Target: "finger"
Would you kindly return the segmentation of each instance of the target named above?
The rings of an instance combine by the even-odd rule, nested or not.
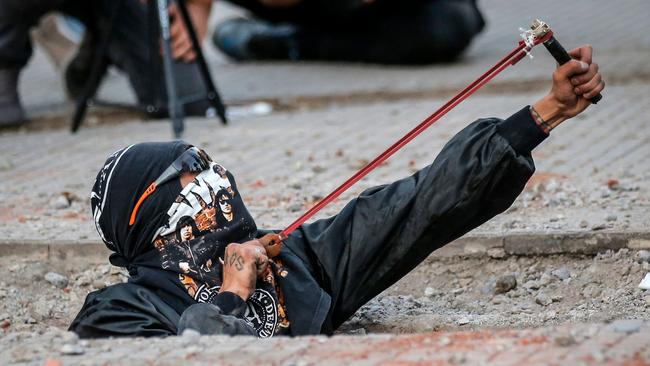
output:
[[[605,87],[605,82],[606,81],[602,80],[600,82],[595,88],[588,92],[584,94],[583,95],[584,98],[589,99],[590,99],[602,92],[602,91]]]
[[[588,70],[589,66],[588,64],[581,61],[576,60],[572,60],[558,67],[554,73],[554,81],[559,82],[568,79],[575,75],[583,74]]]
[[[170,17],[176,17],[178,14],[179,10],[175,3],[171,3],[168,7],[168,13]]]
[[[575,49],[568,51],[569,55],[573,58],[588,63],[586,64],[591,64],[592,62],[593,54],[593,50],[592,46],[588,44]]]
[[[180,22],[175,21],[171,23],[170,28],[170,35],[172,39],[178,38],[179,37],[185,33],[184,25]]]
[[[597,75],[588,82],[574,88],[574,92],[579,95],[585,94],[590,92],[599,85],[602,80],[601,75],[599,74],[595,74]]]
[[[598,72],[600,66],[596,63],[591,63],[589,67],[588,71],[583,74],[576,76],[572,77],[571,80],[572,85],[577,86],[588,82],[595,77],[595,76]]]
[[[176,59],[182,59],[185,55],[187,53],[191,51],[192,47],[190,42],[185,42],[175,47],[173,52],[175,60]]]
[[[184,54],[182,60],[187,63],[193,62],[196,58],[196,52],[193,50],[190,51]]]
[[[254,239],[254,240],[247,241],[242,244],[243,245],[248,245],[263,248],[261,249],[265,249],[264,245],[258,239]]]
[[[180,29],[180,31],[178,31],[174,34],[175,33],[171,33],[171,43],[172,47],[177,47],[181,44],[189,41],[189,38],[187,32],[185,32],[183,27],[179,25],[178,29]]]

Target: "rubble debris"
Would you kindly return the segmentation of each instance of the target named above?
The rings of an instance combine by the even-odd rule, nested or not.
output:
[[[54,272],[49,272],[45,274],[44,279],[48,282],[57,287],[62,289],[68,286],[69,281],[68,278],[58,273]]]
[[[640,288],[646,290],[650,290],[650,273],[647,273],[643,279],[638,286]]]
[[[639,250],[636,255],[638,262],[642,263],[645,262],[650,262],[650,251],[646,250]]]
[[[569,279],[571,275],[571,274],[567,267],[561,267],[552,271],[551,274],[563,281]]]
[[[553,301],[549,296],[541,292],[537,294],[537,295],[535,298],[535,302],[540,305],[542,306],[546,306],[550,305]]]
[[[50,202],[50,207],[54,208],[55,209],[65,209],[69,207],[70,207],[71,203],[69,199],[64,195],[60,195]]]
[[[500,276],[496,281],[494,287],[494,294],[502,294],[508,292],[517,287],[517,281],[514,275],[511,274],[509,275]]]

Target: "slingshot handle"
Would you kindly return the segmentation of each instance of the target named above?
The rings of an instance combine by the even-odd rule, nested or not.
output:
[[[542,43],[560,65],[564,64],[572,59],[568,53],[565,49],[553,35],[546,41]],[[598,103],[602,98],[602,96],[599,92],[599,94],[589,99],[593,105]]]

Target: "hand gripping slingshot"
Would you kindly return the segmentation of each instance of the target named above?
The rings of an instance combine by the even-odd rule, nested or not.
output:
[[[556,60],[561,65],[571,60],[570,55],[554,37],[553,32],[547,24],[540,20],[535,20],[529,30],[522,30],[522,38],[517,47],[485,73],[466,87],[431,115],[356,173],[278,234],[268,234],[259,240],[266,247],[269,258],[279,255],[282,241],[291,233],[357,182],[399,150],[455,107],[509,66],[514,65],[527,55],[531,56],[530,52],[533,47],[542,43]],[[595,104],[603,97],[599,94],[589,100]]]

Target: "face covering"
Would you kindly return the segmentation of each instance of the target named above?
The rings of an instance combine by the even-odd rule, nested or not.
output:
[[[159,251],[161,259],[161,268],[178,273],[178,279],[189,296],[198,302],[212,302],[218,294],[222,281],[222,263],[225,247],[231,243],[240,243],[254,239],[257,231],[255,223],[245,206],[237,189],[233,176],[219,164],[211,163],[210,168],[202,172],[180,192],[167,212],[168,219],[156,232],[153,246]],[[279,300],[278,295],[281,291],[275,282],[273,276],[258,281],[256,288],[248,301],[244,318],[258,333],[259,337],[269,337],[275,334],[276,329],[289,326],[284,309]]]
[[[239,193],[233,175],[214,162],[183,189],[178,178],[162,185],[142,203],[134,225],[128,225],[130,214],[138,199],[152,182],[179,156],[192,145],[179,141],[173,142],[136,144],[120,150],[110,156],[98,174],[91,196],[91,207],[98,232],[109,249],[114,252],[110,257],[111,264],[128,268],[131,276],[129,281],[156,289],[165,302],[178,304],[179,311],[195,302],[212,302],[217,296],[222,280],[222,259],[226,245],[254,239],[257,234],[257,228]],[[289,324],[283,304],[281,291],[271,276],[257,282],[255,291],[246,303],[244,318],[257,332],[260,337],[268,337],[280,333],[288,333]]]

